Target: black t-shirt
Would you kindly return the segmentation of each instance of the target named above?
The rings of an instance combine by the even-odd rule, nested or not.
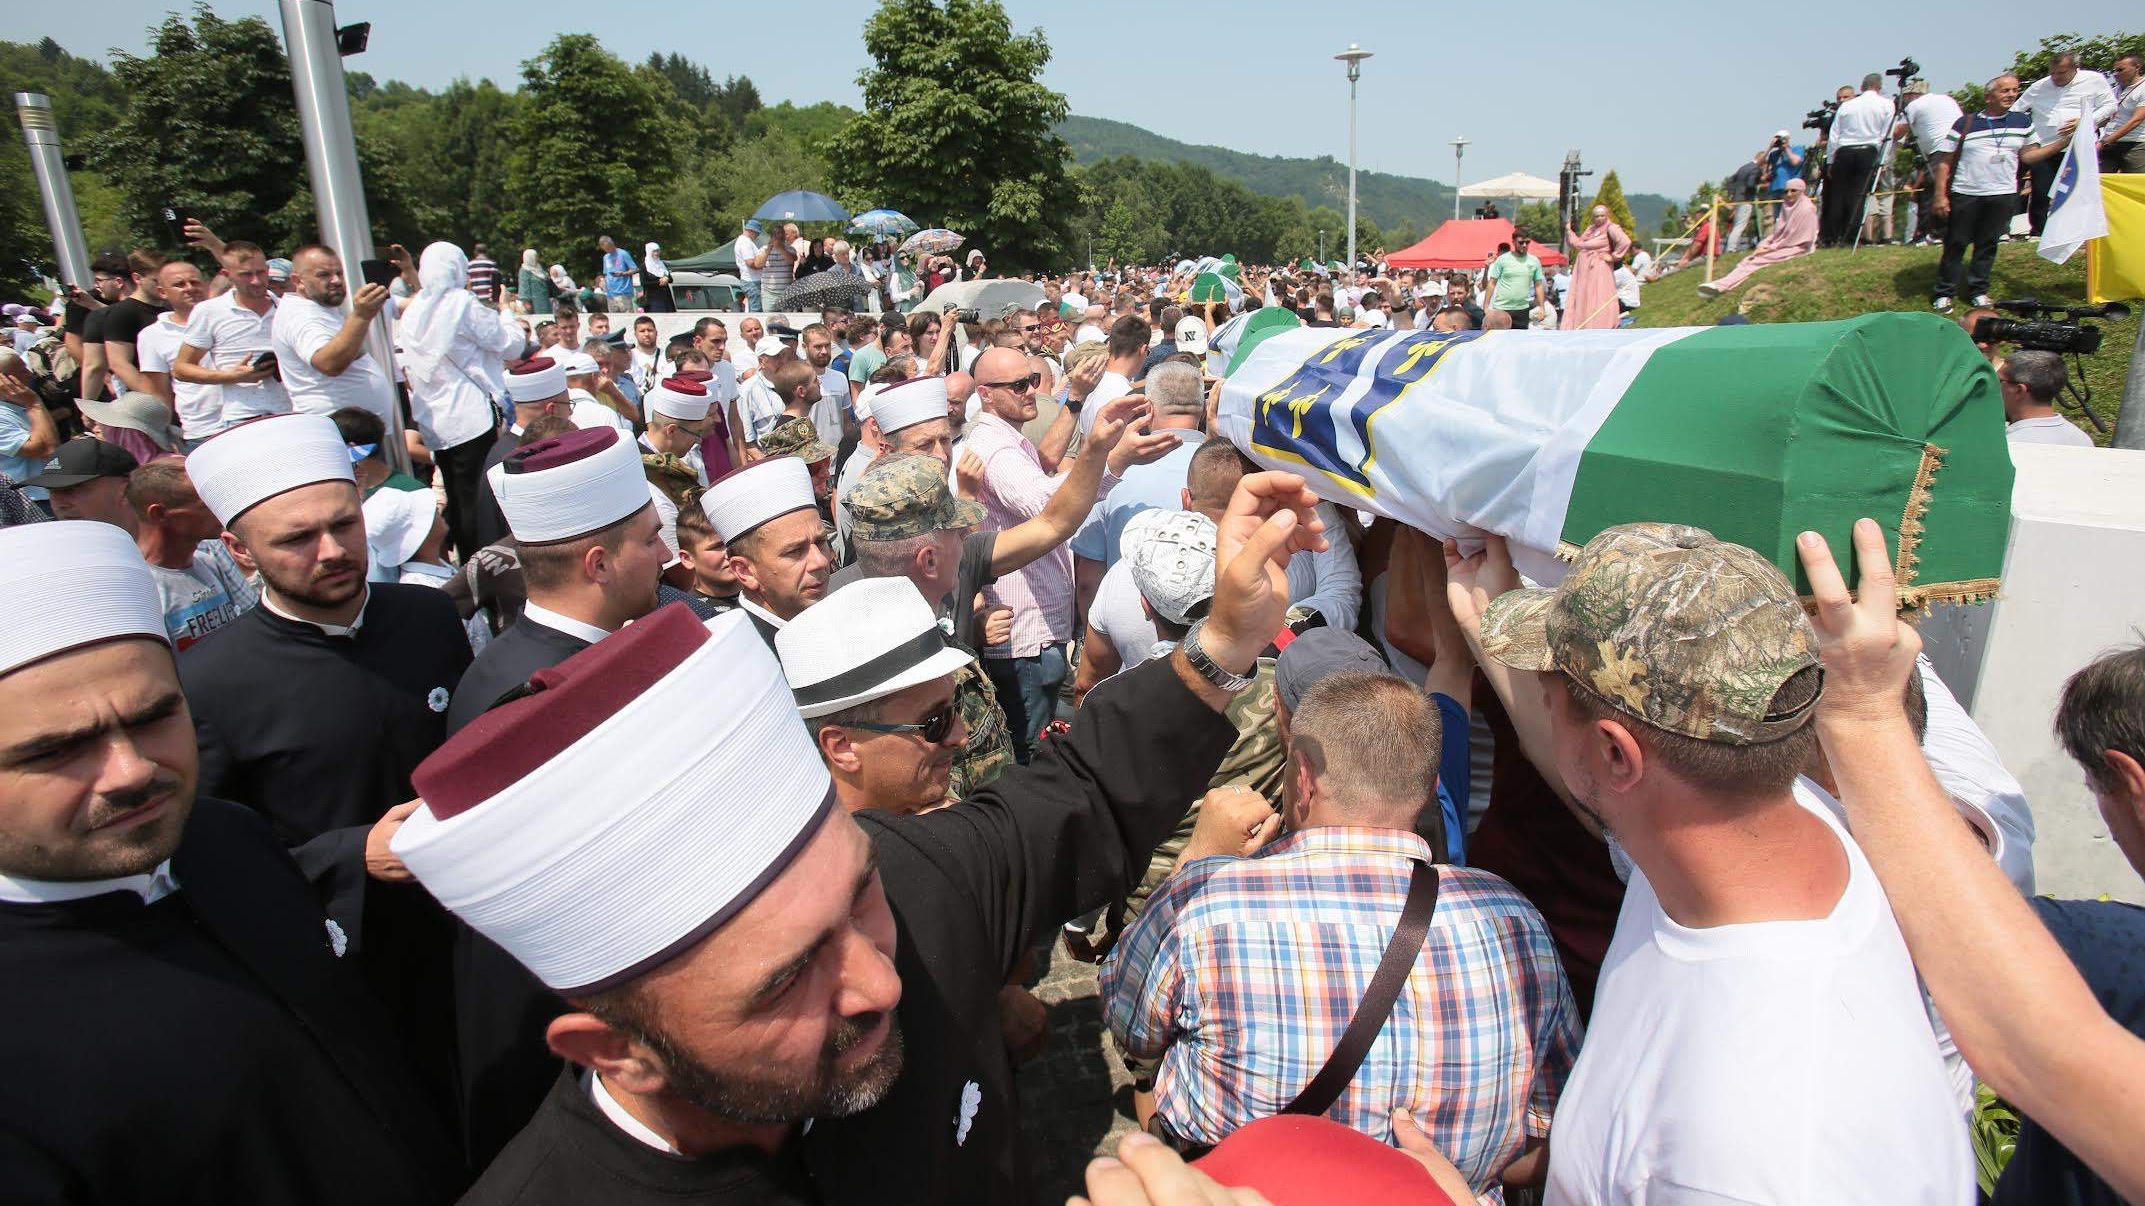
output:
[[[86,333],[89,315],[101,312],[84,306],[70,298],[65,304],[63,318],[65,332],[81,336]]]
[[[85,310],[83,321],[79,329],[83,341],[87,344],[102,344],[104,337],[105,324],[110,311],[110,306],[101,309]],[[70,316],[69,325],[70,330],[76,329]]]
[[[2145,1037],[2145,964],[2140,964],[2138,952],[2145,949],[2145,909],[2117,901],[2032,899],[2028,901],[2109,1015],[2133,1034]],[[1995,1206],[2030,1203],[2058,1206],[2116,1206],[2123,1199],[2048,1132],[2030,1119],[2023,1119],[2017,1145],[1991,1199]]]
[[[954,590],[936,609],[941,619],[941,625],[958,644],[968,648],[975,639],[971,629],[975,597],[979,591],[997,580],[991,569],[998,532],[993,529],[971,532],[964,540]],[[859,565],[853,563],[831,575],[829,593],[866,578]]]
[[[151,303],[146,303],[129,296],[113,304],[102,312],[101,334],[104,342],[134,345],[140,332],[156,322],[167,307]]]

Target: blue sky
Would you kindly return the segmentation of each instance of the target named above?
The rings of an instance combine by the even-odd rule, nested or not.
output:
[[[1177,5],[1119,0],[1006,1],[1016,29],[1044,28],[1054,53],[1046,78],[1081,115],[1125,120],[1170,137],[1270,155],[1346,155],[1347,83],[1332,55],[1357,41],[1376,55],[1363,65],[1358,158],[1362,168],[1452,180],[1452,137],[1467,136],[1466,180],[1520,171],[1552,177],[1567,148],[1579,148],[1592,168],[1617,168],[1628,190],[1684,197],[1699,180],[1718,177],[1838,86],[1912,54],[1940,89],[1996,74],[2015,52],[2054,32],[2109,33],[2139,22],[2135,0],[2081,0],[2050,6],[1958,0],[1945,4],[1660,4],[1627,8],[1549,0],[1513,9],[1490,4],[1342,6],[1271,2]],[[559,32],[592,32],[628,60],[675,49],[721,75],[748,73],[768,100],[860,102],[856,76],[866,63],[860,34],[871,0],[827,0],[775,7],[703,0],[571,2],[563,0],[340,0],[338,20],[373,22],[371,48],[353,67],[431,87],[465,74],[511,84],[521,63]],[[101,0],[21,8],[0,36],[30,42],[48,34],[78,55],[144,47],[145,28],[191,0]],[[280,29],[274,0],[214,0],[220,15],[261,14]],[[771,55],[775,25],[791,31],[797,54]],[[1594,47],[1583,73],[1570,47]],[[1505,18],[1517,12],[1529,21],[1524,31]]]

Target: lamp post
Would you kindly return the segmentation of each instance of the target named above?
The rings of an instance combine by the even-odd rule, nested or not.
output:
[[[1357,202],[1356,179],[1356,100],[1361,61],[1371,56],[1372,52],[1362,50],[1356,43],[1351,43],[1347,50],[1334,56],[1338,60],[1345,62],[1350,89],[1349,128],[1349,181],[1347,211],[1347,270],[1353,271],[1356,264],[1356,222]]]
[[[1458,220],[1461,215],[1461,203],[1459,190],[1461,186],[1461,166],[1465,146],[1469,144],[1469,140],[1464,135],[1455,137],[1450,143],[1455,151],[1455,180],[1454,219]]]
[[[94,287],[87,249],[50,99],[43,93],[19,92],[14,97],[47,224],[52,238],[59,277],[65,285],[86,291]]]

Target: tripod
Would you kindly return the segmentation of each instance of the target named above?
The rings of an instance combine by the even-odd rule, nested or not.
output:
[[[1857,253],[1868,224],[1869,204],[1894,156],[1898,125],[1904,116],[1904,95],[1905,80],[1901,79],[1898,90],[1892,94],[1894,118],[1879,146],[1878,157],[1863,191],[1863,196],[1855,214],[1855,229],[1850,254]]]

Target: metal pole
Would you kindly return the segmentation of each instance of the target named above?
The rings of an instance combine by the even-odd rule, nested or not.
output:
[[[2111,446],[2128,449],[2145,449],[2145,321],[2141,321],[2129,366]]]
[[[1347,211],[1347,267],[1352,272],[1356,264],[1357,182],[1357,87],[1358,71],[1352,61],[1349,72],[1350,93],[1349,134],[1349,185]]]
[[[357,156],[331,0],[279,0],[294,90],[321,239],[339,254],[352,293],[361,282],[359,269],[363,260],[374,258],[375,249]],[[394,359],[391,322],[384,309],[367,334],[366,351],[378,369],[382,392],[378,411],[388,416],[388,438],[382,451],[396,471],[409,472],[409,459],[402,433],[407,424],[393,380]]]
[[[1462,186],[1462,162],[1465,147],[1471,141],[1463,135],[1456,137],[1451,141],[1455,154],[1454,211],[1454,220],[1459,220],[1462,212],[1460,190]]]
[[[51,235],[61,280],[67,285],[87,291],[94,287],[90,259],[62,151],[60,137],[49,97],[43,93],[17,92],[14,96],[34,176],[39,189],[46,222]]]

